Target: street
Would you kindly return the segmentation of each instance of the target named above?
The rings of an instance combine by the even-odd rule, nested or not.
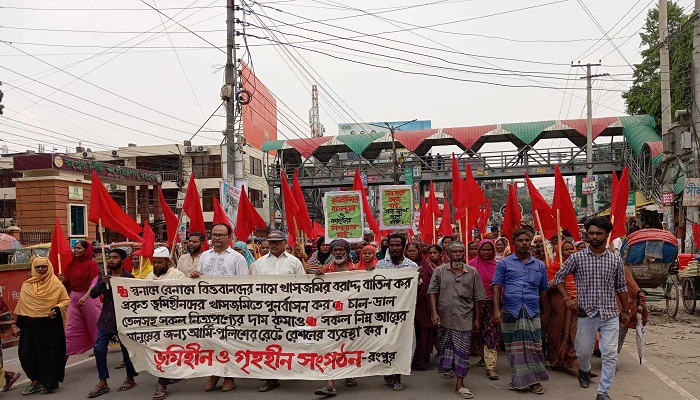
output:
[[[638,361],[634,333],[630,330],[621,357],[621,363],[610,395],[612,399],[663,400],[697,400],[700,396],[700,318],[680,312],[676,321],[662,315],[661,303],[651,303],[646,336],[645,356],[641,366]],[[351,397],[366,400],[384,400],[388,398],[425,400],[450,398],[459,399],[458,394],[453,391],[455,381],[442,379],[436,371],[415,371],[413,375],[402,378],[407,388],[402,392],[392,392],[390,387],[384,385],[382,377],[358,378],[358,387],[346,388],[341,380],[335,381],[339,397]],[[315,399],[314,390],[324,385],[322,381],[283,381],[281,387],[266,395],[256,392],[261,381],[250,379],[236,379],[237,388],[230,393],[223,393],[218,390],[208,393],[203,392],[206,378],[197,378],[179,382],[169,386],[170,399],[200,398],[227,398],[244,396],[248,399],[259,399],[284,397],[288,399]],[[529,392],[510,392],[505,387],[509,381],[505,354],[500,352],[497,371],[502,379],[490,382],[486,377],[484,368],[472,367],[465,383],[478,399],[508,399],[537,398]],[[83,399],[98,381],[93,357],[83,355],[74,357],[69,360],[65,381],[53,397],[64,399]],[[574,400],[595,398],[598,379],[594,378],[590,388],[582,389],[573,375],[550,371],[550,381],[544,383],[546,398]],[[107,399],[128,398],[150,399],[156,387],[156,378],[146,373],[141,373],[136,379],[138,385],[129,392],[122,393],[116,392],[125,377],[125,369],[117,370],[111,369],[110,387],[113,391],[100,398]],[[4,350],[5,368],[12,371],[21,371],[15,347]],[[24,376],[10,391],[0,395],[4,399],[23,399],[22,390],[28,383]],[[111,352],[109,356],[109,365],[114,366],[120,361],[121,352]],[[593,370],[600,371],[600,358],[593,358]],[[478,361],[471,357],[472,364]]]

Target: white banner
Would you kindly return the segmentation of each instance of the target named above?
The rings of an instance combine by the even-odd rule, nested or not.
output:
[[[323,276],[302,275],[208,277],[189,279],[159,281],[113,278],[115,307],[120,339],[130,352],[137,371],[147,371],[155,376],[178,379],[195,377],[218,376],[275,379],[323,380],[375,375],[410,374],[411,355],[418,276],[415,268],[366,272],[331,273]]]
[[[241,189],[225,182],[221,182],[221,186],[220,201],[228,219],[231,227],[235,227],[237,220],[238,205],[239,203],[241,193]]]

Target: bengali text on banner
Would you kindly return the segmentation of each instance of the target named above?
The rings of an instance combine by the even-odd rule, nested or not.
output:
[[[335,191],[325,193],[323,201],[324,207],[326,232],[325,239],[327,243],[335,239],[343,239],[353,242],[362,241],[364,231],[363,227],[364,222],[361,195],[361,191]]]
[[[381,203],[380,212],[380,230],[411,229],[413,226],[413,200],[412,187],[409,185],[388,185],[379,187]]]

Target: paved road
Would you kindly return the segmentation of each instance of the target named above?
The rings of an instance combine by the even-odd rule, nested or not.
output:
[[[640,400],[662,399],[667,400],[697,400],[699,393],[695,386],[687,386],[687,382],[676,382],[672,380],[676,374],[670,365],[656,366],[653,356],[641,366],[635,356],[634,337],[625,346],[621,357],[622,363],[617,375],[614,387],[610,394],[613,399]],[[409,399],[423,400],[460,398],[453,390],[453,381],[444,380],[434,371],[423,371],[404,377],[403,381],[407,387],[404,392],[393,392],[389,386],[385,386],[381,377],[358,378],[359,386],[352,388],[344,388],[341,381],[337,381],[338,397],[368,400]],[[318,398],[312,392],[323,384],[317,381],[285,381],[280,388],[266,394],[256,392],[261,381],[249,379],[237,379],[237,388],[228,394],[217,391],[206,393],[201,390],[206,382],[205,377],[180,382],[170,386],[170,399],[210,398],[215,399],[234,398],[257,399],[284,398],[289,400]],[[93,358],[85,356],[70,358],[65,381],[57,392],[49,397],[56,399],[83,399],[98,381]],[[505,355],[500,354],[498,371],[501,375],[501,380],[493,382],[487,379],[483,368],[473,367],[467,379],[467,385],[475,395],[475,399],[536,399],[537,395],[526,392],[517,393],[506,390],[505,386],[508,382]],[[556,372],[550,372],[551,380],[543,384],[547,392],[541,398],[575,400],[584,399],[591,400],[596,398],[595,383],[588,389],[581,389],[575,377]],[[156,378],[144,372],[136,378],[138,385],[129,392],[121,393],[116,392],[124,377],[124,370],[112,370],[110,382],[113,392],[103,395],[102,399],[150,399],[156,387]],[[25,398],[20,391],[29,383],[24,378],[9,392],[0,394],[1,400]],[[20,370],[15,349],[6,349],[5,354],[5,367],[10,370]],[[109,354],[109,364],[113,366],[119,361],[120,352]],[[600,370],[600,359],[594,359],[594,370]],[[40,399],[46,396],[36,394]]]

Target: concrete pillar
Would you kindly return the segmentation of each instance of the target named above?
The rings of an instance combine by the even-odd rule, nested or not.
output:
[[[147,185],[140,185],[139,188],[139,212],[141,219],[142,224],[150,219],[149,210],[149,190]]]
[[[127,186],[126,197],[127,214],[133,219],[136,220],[137,214],[137,192],[135,186]]]
[[[160,203],[157,193],[158,187],[154,186],[152,190],[153,195],[151,196],[151,200],[153,207],[154,221],[163,221],[163,214]],[[163,223],[154,228],[154,233],[157,241],[163,240]]]

